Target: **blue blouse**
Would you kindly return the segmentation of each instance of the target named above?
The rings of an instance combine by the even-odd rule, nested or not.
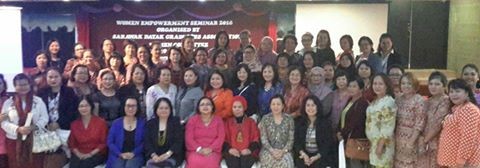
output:
[[[269,105],[270,100],[274,95],[279,94],[283,95],[283,85],[280,83],[278,83],[274,85],[268,90],[267,91],[264,87],[258,88],[258,107],[260,116],[263,116],[271,112]]]

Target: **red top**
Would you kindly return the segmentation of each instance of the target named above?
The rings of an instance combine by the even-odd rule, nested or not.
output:
[[[252,142],[256,142],[259,143],[260,135],[257,125],[254,120],[248,117],[245,117],[243,122],[241,124],[237,124],[236,119],[237,118],[232,117],[225,121],[225,142],[229,144],[231,148],[237,149],[237,150],[241,151],[241,150],[249,148],[249,147]],[[239,132],[241,132],[241,140],[237,138],[239,138]]]
[[[452,107],[452,114],[446,116],[443,123],[443,129],[440,135],[438,151],[438,161],[439,165],[452,167],[461,164],[472,166],[480,166],[480,111],[477,106],[469,102],[464,104]]]
[[[212,91],[208,91],[206,94],[206,96],[211,98],[212,99],[213,99],[215,107],[215,115],[219,116],[220,117],[224,120],[231,117],[233,115],[232,112],[233,96],[233,92],[229,89],[220,89],[215,96],[212,95]]]
[[[98,148],[102,154],[106,154],[106,142],[108,131],[107,125],[105,121],[101,118],[97,116],[92,116],[87,128],[84,127],[81,119],[74,120],[71,125],[71,132],[68,141],[69,146],[72,150],[76,148],[80,152],[85,154],[90,152]]]

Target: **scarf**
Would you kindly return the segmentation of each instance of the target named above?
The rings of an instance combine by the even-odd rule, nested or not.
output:
[[[18,133],[17,132],[16,147],[16,159],[18,163],[17,163],[20,167],[24,167],[29,163],[31,162],[32,154],[33,141],[33,137],[29,135],[27,137],[25,141],[22,141],[22,134]],[[28,93],[26,97],[26,102],[25,110],[22,106],[22,101],[20,96],[16,95],[14,98],[14,103],[19,119],[18,125],[21,126],[25,125],[28,114],[29,113],[31,112],[33,104],[33,95],[32,93]]]

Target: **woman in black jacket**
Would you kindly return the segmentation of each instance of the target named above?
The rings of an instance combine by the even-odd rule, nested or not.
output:
[[[38,91],[38,95],[44,102],[47,108],[48,112],[49,119],[47,129],[51,131],[56,131],[62,141],[65,145],[69,136],[71,123],[77,118],[77,106],[78,98],[72,88],[65,86],[62,81],[62,75],[60,69],[53,67],[46,70],[46,79],[48,86]],[[67,162],[66,154],[65,153],[69,151],[63,151],[61,147],[57,151],[45,154],[44,165],[46,167],[63,167]]]
[[[327,117],[323,116],[322,108],[320,100],[315,96],[311,95],[306,97],[303,103],[300,117],[295,120],[294,149],[295,164],[299,168],[316,168],[335,167],[332,157],[328,155],[334,147],[332,128],[330,122]]]
[[[158,167],[176,167],[182,164],[184,156],[184,130],[182,126],[178,117],[173,116],[172,111],[173,110],[172,105],[169,99],[165,98],[159,98],[154,105],[154,109],[156,114],[154,118],[148,121],[146,125],[145,136],[144,140],[145,152],[147,163],[147,168]]]

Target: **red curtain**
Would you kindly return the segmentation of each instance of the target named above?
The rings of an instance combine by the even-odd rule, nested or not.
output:
[[[78,12],[76,16],[76,22],[77,38],[78,42],[79,42],[85,45],[86,48],[90,48],[90,37],[89,20],[88,13],[84,12]]]

